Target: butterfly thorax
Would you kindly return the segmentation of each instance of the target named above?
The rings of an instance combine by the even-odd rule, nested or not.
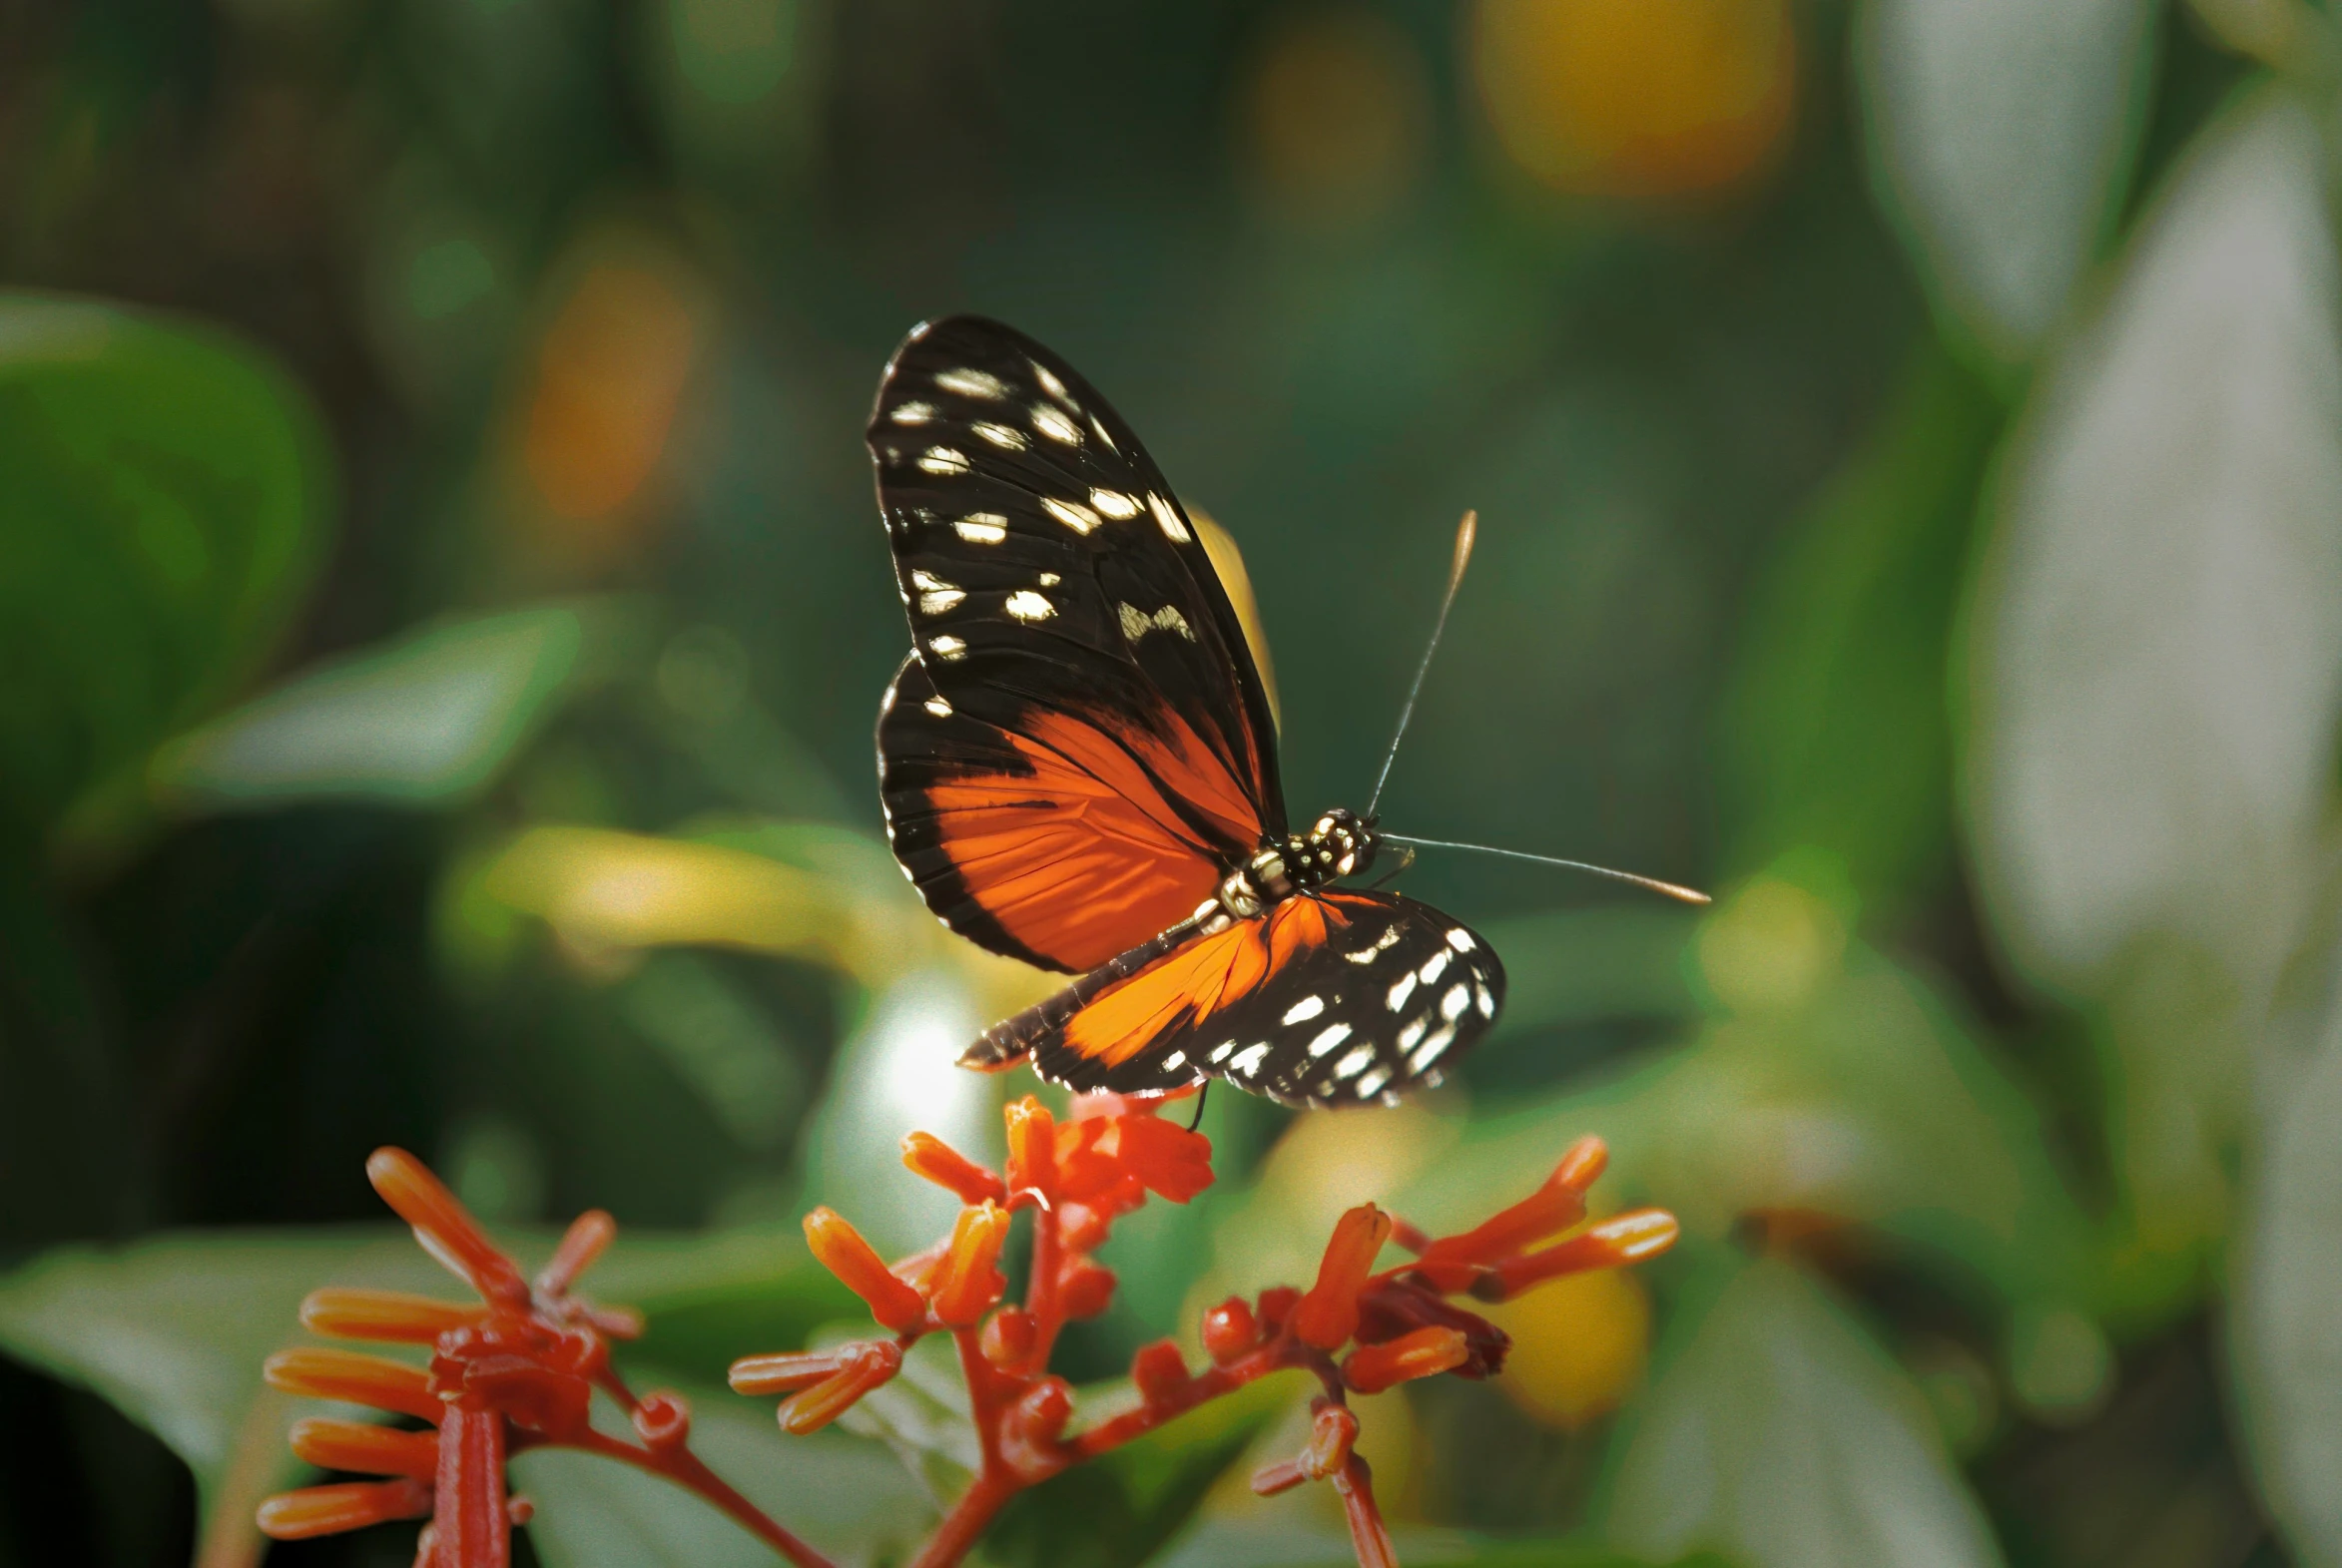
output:
[[[1307,833],[1266,840],[1252,856],[1223,879],[1214,897],[1219,910],[1232,920],[1252,919],[1286,898],[1315,890],[1335,880],[1367,869],[1373,861],[1378,840],[1370,827],[1345,808],[1335,808],[1320,816]]]

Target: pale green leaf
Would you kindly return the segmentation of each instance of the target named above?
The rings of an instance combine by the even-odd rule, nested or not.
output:
[[[1746,1568],[1814,1568],[1818,1565],[1893,1565],[1897,1568],[1987,1568],[2003,1560],[1980,1509],[1945,1452],[1924,1399],[1864,1330],[1790,1264],[1764,1260],[1737,1270],[1709,1304],[1688,1304],[1654,1386],[1634,1413],[1607,1490],[1604,1536],[1622,1547],[1663,1559],[1701,1549],[1719,1552]]]

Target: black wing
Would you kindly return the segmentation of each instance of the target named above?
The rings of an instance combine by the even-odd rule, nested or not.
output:
[[[1191,521],[1132,431],[1084,379],[1040,345],[996,321],[957,316],[913,331],[883,375],[868,436],[913,649],[881,712],[878,736],[882,800],[895,853],[933,910],[957,931],[994,950],[1061,970],[1085,971],[1187,916],[1233,864],[1287,829],[1269,704],[1236,615]]]
[[[1033,1065],[1043,1076],[1069,1087],[1147,1094],[1179,1089],[1210,1075],[1287,1104],[1326,1106],[1396,1101],[1408,1089],[1432,1084],[1493,1024],[1505,992],[1503,967],[1485,940],[1435,908],[1399,895],[1373,891],[1329,890],[1286,899],[1258,918],[1190,942],[1099,994],[1034,1046]]]

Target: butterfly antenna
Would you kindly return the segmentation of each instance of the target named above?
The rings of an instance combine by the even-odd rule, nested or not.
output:
[[[1688,903],[1704,905],[1712,901],[1709,895],[1698,890],[1630,872],[1580,861],[1485,845],[1429,839],[1386,832],[1379,835],[1386,840],[1417,847],[1464,850],[1581,871],[1639,886]]]
[[[1406,732],[1468,562],[1476,533],[1476,510],[1464,512],[1458,529],[1450,577],[1433,633],[1417,670],[1395,733],[1364,814],[1371,822]]]

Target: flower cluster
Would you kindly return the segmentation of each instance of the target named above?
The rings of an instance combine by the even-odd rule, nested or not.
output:
[[[308,1346],[279,1352],[264,1367],[268,1383],[290,1393],[354,1403],[426,1423],[421,1431],[325,1418],[302,1419],[291,1431],[294,1453],[312,1465],[384,1479],[313,1486],[270,1497],[259,1507],[259,1527],[276,1539],[302,1539],[399,1519],[428,1519],[418,1543],[417,1568],[504,1568],[510,1559],[509,1528],[529,1517],[529,1503],[509,1493],[504,1465],[512,1453],[543,1444],[578,1447],[637,1465],[697,1490],[803,1568],[821,1568],[824,1560],[741,1497],[689,1451],[690,1409],[673,1393],[633,1394],[610,1363],[609,1342],[640,1333],[638,1314],[591,1304],[571,1288],[616,1235],[611,1217],[595,1210],[574,1221],[550,1261],[532,1283],[420,1161],[400,1149],[382,1149],[369,1158],[366,1174],[385,1203],[411,1226],[421,1248],[477,1292],[477,1306],[379,1290],[322,1289],[301,1305],[301,1323],[323,1336],[430,1346],[428,1367],[344,1349]],[[627,1412],[635,1442],[596,1431],[590,1417],[594,1389],[605,1390]]]
[[[1171,1339],[1142,1346],[1129,1367],[1136,1405],[1070,1434],[1072,1389],[1048,1370],[1050,1351],[1064,1323],[1105,1310],[1115,1280],[1093,1257],[1115,1222],[1153,1195],[1184,1204],[1212,1181],[1209,1140],[1156,1118],[1156,1102],[1082,1096],[1063,1125],[1030,1096],[1007,1107],[1007,1161],[997,1174],[920,1132],[903,1141],[905,1165],[960,1198],[962,1209],[945,1241],[890,1266],[835,1211],[817,1208],[804,1223],[814,1254],[866,1303],[886,1335],[818,1351],[749,1356],[732,1367],[732,1387],[746,1394],[786,1393],[778,1414],[784,1430],[806,1433],[829,1423],[898,1372],[905,1349],[928,1332],[953,1335],[979,1440],[980,1468],[912,1568],[945,1568],[960,1561],[1002,1506],[1019,1491],[1268,1374],[1300,1367],[1320,1382],[1307,1447],[1253,1477],[1264,1496],[1312,1480],[1328,1480],[1342,1497],[1361,1565],[1396,1564],[1347,1399],[1443,1372],[1481,1379],[1499,1370],[1509,1342],[1502,1330],[1449,1297],[1498,1301],[1565,1274],[1631,1263],[1666,1249],[1677,1234],[1672,1216],[1646,1209],[1583,1228],[1586,1192],[1607,1159],[1599,1139],[1582,1139],[1536,1192],[1468,1232],[1436,1240],[1366,1204],[1340,1218],[1309,1290],[1279,1287],[1221,1303],[1205,1315],[1200,1336],[1210,1364],[1197,1370]],[[1032,1212],[1031,1274],[1021,1303],[1010,1304],[997,1264],[1014,1212]],[[1378,1273],[1379,1255],[1393,1242],[1414,1258]]]
[[[1094,1257],[1116,1222],[1154,1197],[1184,1204],[1212,1183],[1209,1140],[1156,1117],[1157,1102],[1080,1097],[1063,1124],[1030,1096],[1006,1107],[1007,1159],[996,1173],[921,1132],[904,1139],[904,1164],[962,1202],[948,1237],[890,1265],[838,1213],[818,1208],[804,1222],[812,1252],[867,1305],[883,1334],[821,1350],[750,1356],[732,1366],[732,1387],[746,1395],[781,1395],[780,1426],[798,1435],[823,1428],[900,1371],[905,1350],[930,1332],[952,1336],[980,1446],[979,1470],[910,1565],[943,1568],[959,1563],[1016,1493],[1271,1373],[1306,1369],[1320,1385],[1303,1450],[1256,1472],[1253,1487],[1266,1496],[1318,1479],[1341,1495],[1361,1568],[1397,1568],[1348,1400],[1433,1374],[1485,1377],[1499,1370],[1510,1342],[1501,1330],[1452,1298],[1499,1301],[1565,1274],[1635,1262],[1667,1248],[1677,1233],[1672,1216],[1648,1209],[1585,1226],[1585,1193],[1606,1162],[1599,1139],[1580,1140],[1536,1192],[1467,1232],[1435,1239],[1367,1203],[1339,1219],[1308,1290],[1282,1286],[1220,1303],[1203,1316],[1201,1367],[1169,1338],[1141,1347],[1129,1367],[1135,1402],[1076,1430],[1072,1388],[1048,1366],[1062,1327],[1108,1307],[1116,1280]],[[284,1350],[266,1364],[269,1383],[289,1392],[356,1403],[422,1423],[421,1430],[314,1417],[295,1423],[292,1446],[308,1463],[378,1479],[314,1485],[267,1499],[258,1518],[267,1535],[291,1540],[399,1519],[423,1520],[416,1568],[507,1568],[511,1530],[530,1510],[507,1486],[506,1460],[530,1446],[567,1445],[637,1466],[699,1492],[800,1568],[827,1568],[827,1559],[739,1495],[691,1452],[689,1407],[673,1393],[634,1395],[610,1361],[611,1342],[640,1332],[637,1314],[590,1304],[572,1286],[616,1234],[607,1214],[581,1216],[533,1283],[413,1156],[386,1148],[368,1162],[369,1179],[427,1252],[473,1288],[476,1305],[377,1291],[320,1289],[302,1305],[302,1323],[323,1335],[430,1347],[427,1366],[325,1346]],[[1011,1304],[999,1261],[1017,1213],[1031,1215],[1030,1269],[1021,1301]],[[623,1412],[631,1433],[614,1437],[591,1421],[597,1389]],[[1411,1256],[1389,1269],[1375,1267],[1392,1245]]]

